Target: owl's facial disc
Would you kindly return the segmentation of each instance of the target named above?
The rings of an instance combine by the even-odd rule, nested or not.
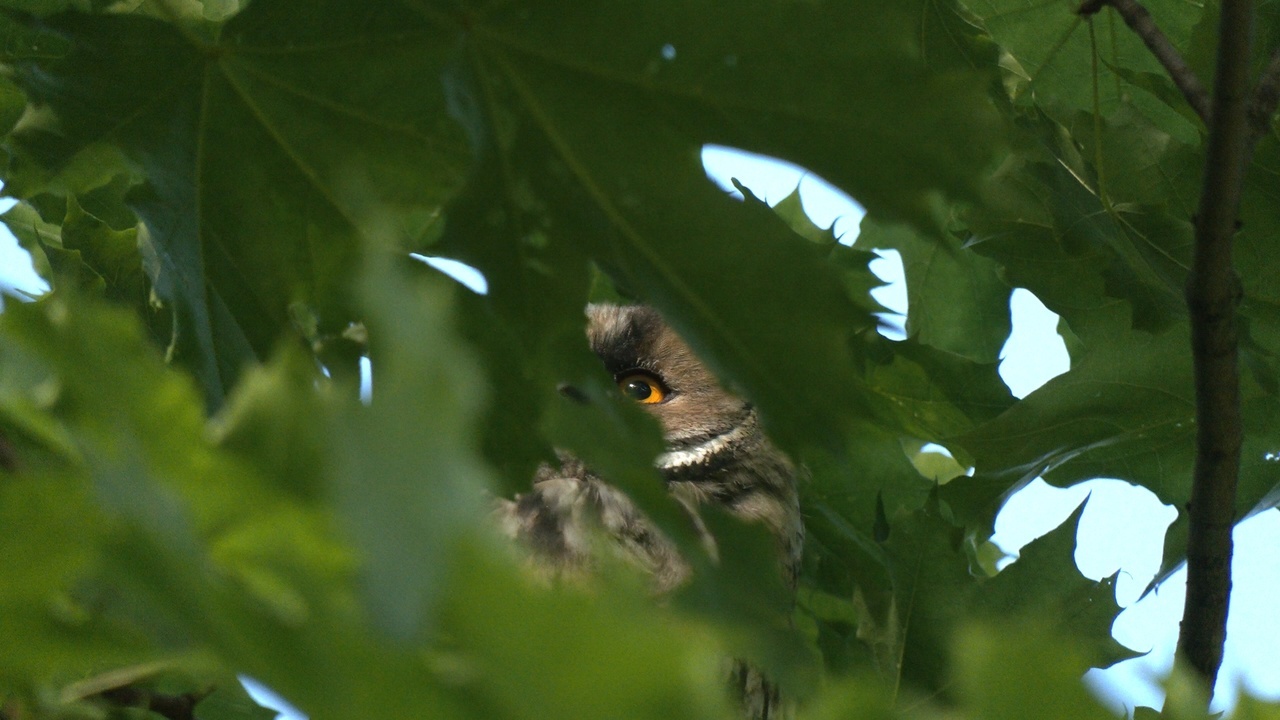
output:
[[[746,403],[725,390],[710,370],[652,308],[641,306],[592,305],[588,307],[588,338],[591,346],[617,384],[621,393],[660,421],[670,452],[687,453],[719,436],[725,436],[741,424],[750,410]],[[718,451],[716,446],[706,445],[702,454]]]

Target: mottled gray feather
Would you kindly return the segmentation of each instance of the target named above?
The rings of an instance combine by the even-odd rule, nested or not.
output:
[[[696,511],[701,506],[717,506],[744,520],[765,526],[777,542],[780,573],[794,590],[800,562],[804,533],[798,502],[794,465],[765,437],[752,406],[723,389],[717,379],[653,309],[642,306],[589,305],[587,339],[615,379],[637,369],[659,377],[670,391],[663,403],[641,406],[660,420],[668,448],[655,461],[668,489],[689,511],[691,522],[709,546],[715,546]],[[589,572],[601,548],[594,538],[605,535],[613,549],[648,572],[659,592],[669,591],[688,579],[690,568],[673,543],[621,491],[605,482],[573,456],[561,453],[557,466],[545,465],[538,469],[530,492],[498,503],[495,513],[503,531],[528,549],[532,565],[540,572],[558,577]],[[734,661],[729,672],[729,683],[749,720],[778,719],[788,713],[775,685],[747,662]]]

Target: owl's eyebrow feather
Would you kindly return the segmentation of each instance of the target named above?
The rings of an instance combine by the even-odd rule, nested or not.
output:
[[[653,309],[642,306],[604,307],[604,312],[626,320],[610,327],[607,332],[592,335],[590,342],[592,349],[600,358],[610,372],[616,374],[631,369],[639,369],[654,373],[662,378],[651,340],[663,326],[661,318]]]

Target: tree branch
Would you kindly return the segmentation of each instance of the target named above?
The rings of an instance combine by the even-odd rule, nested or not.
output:
[[[19,465],[17,452],[4,434],[0,431],[0,470],[11,472],[17,472]]]
[[[1080,16],[1089,17],[1097,13],[1105,6],[1110,6],[1118,12],[1126,23],[1145,44],[1166,70],[1189,104],[1207,126],[1210,122],[1212,111],[1208,94],[1195,74],[1156,24],[1149,11],[1136,0],[1084,0],[1077,11]]]
[[[132,685],[112,689],[102,692],[98,696],[117,707],[144,708],[169,720],[195,720],[194,710],[197,704],[212,691],[208,690],[179,694],[167,694],[148,691]]]
[[[1245,170],[1252,148],[1249,109],[1249,69],[1253,16],[1252,0],[1223,0],[1212,108],[1202,192],[1196,221],[1194,261],[1187,279],[1186,299],[1190,315],[1195,378],[1197,428],[1195,468],[1188,514],[1190,524],[1187,554],[1188,588],[1177,653],[1207,680],[1211,691],[1221,664],[1231,583],[1232,531],[1235,519],[1235,501],[1242,442],[1236,313],[1241,290],[1231,261]]]

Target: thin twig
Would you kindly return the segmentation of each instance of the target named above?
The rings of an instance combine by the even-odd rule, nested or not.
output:
[[[1189,531],[1187,553],[1188,585],[1177,653],[1213,687],[1221,664],[1231,586],[1232,535],[1243,432],[1240,405],[1236,311],[1242,291],[1232,263],[1232,247],[1237,225],[1245,172],[1255,140],[1269,130],[1270,118],[1280,100],[1280,52],[1272,60],[1251,102],[1248,76],[1254,11],[1251,0],[1223,0],[1212,106],[1198,79],[1137,0],[1084,0],[1078,11],[1083,17],[1098,13],[1105,4],[1115,8],[1158,59],[1209,129],[1203,185],[1196,221],[1194,261],[1188,276],[1185,294],[1189,311],[1195,378],[1197,430],[1194,475],[1188,507]]]
[[[1138,37],[1142,40],[1157,59],[1164,67],[1189,104],[1205,124],[1209,124],[1212,112],[1209,95],[1194,72],[1159,28],[1148,10],[1135,0],[1084,0],[1076,12],[1083,17],[1093,16],[1105,6],[1114,8]]]
[[[1252,147],[1249,113],[1249,71],[1253,16],[1252,0],[1223,0],[1222,4],[1212,110],[1202,191],[1196,220],[1194,262],[1187,278],[1186,299],[1190,315],[1195,378],[1197,430],[1194,475],[1188,511],[1189,533],[1187,553],[1188,585],[1177,653],[1207,680],[1210,690],[1214,686],[1222,657],[1231,583],[1232,536],[1243,430],[1241,422],[1236,312],[1242,290],[1232,264],[1232,244],[1236,232],[1245,171]]]
[[[1280,49],[1276,49],[1267,67],[1262,74],[1256,87],[1248,112],[1252,130],[1251,145],[1271,130],[1271,119],[1280,104]]]
[[[134,686],[125,686],[105,691],[99,694],[100,697],[115,706],[123,708],[144,708],[169,720],[195,720],[194,710],[201,700],[213,691],[211,689],[181,694],[169,694],[147,691]]]
[[[19,465],[17,453],[12,444],[4,434],[0,431],[0,470],[11,472],[17,472]]]

